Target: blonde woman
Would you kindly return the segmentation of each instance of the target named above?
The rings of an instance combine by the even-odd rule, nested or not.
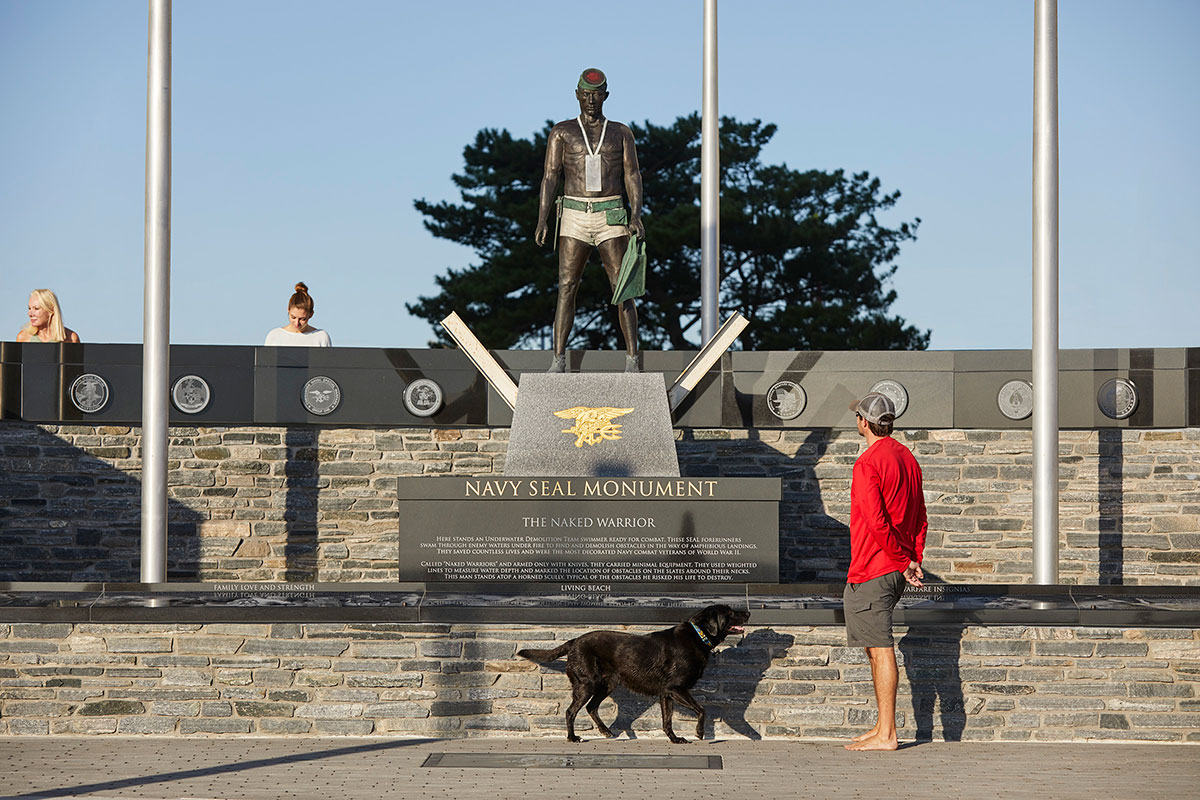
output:
[[[314,315],[314,302],[304,282],[298,282],[288,304],[289,325],[273,329],[267,335],[264,344],[268,346],[292,346],[331,347],[331,339],[326,331],[311,326],[307,323]]]
[[[66,342],[79,343],[80,339],[77,333],[65,327],[62,320],[62,311],[55,293],[48,289],[37,289],[31,293],[28,304],[28,312],[29,324],[21,329],[16,338],[16,342]]]

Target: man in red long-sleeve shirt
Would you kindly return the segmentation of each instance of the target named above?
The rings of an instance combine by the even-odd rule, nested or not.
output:
[[[849,406],[856,416],[857,431],[867,439],[867,448],[854,465],[851,493],[851,561],[843,597],[848,647],[863,646],[870,662],[878,710],[877,724],[845,747],[851,750],[895,750],[899,746],[894,722],[898,674],[892,631],[892,612],[906,585],[921,586],[924,575],[921,566],[927,527],[921,470],[911,452],[891,437],[896,407],[886,395],[872,392]]]

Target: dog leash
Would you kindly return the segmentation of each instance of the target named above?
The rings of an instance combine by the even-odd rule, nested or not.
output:
[[[694,622],[689,620],[689,623],[704,644],[712,650],[713,645],[705,634]]]

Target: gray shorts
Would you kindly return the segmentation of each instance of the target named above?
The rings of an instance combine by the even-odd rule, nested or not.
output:
[[[907,583],[899,570],[859,584],[847,583],[844,590],[843,599],[845,621],[847,632],[847,647],[891,647],[895,644],[892,632],[893,611]]]

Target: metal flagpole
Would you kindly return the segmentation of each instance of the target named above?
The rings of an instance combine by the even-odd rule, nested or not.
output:
[[[169,344],[169,306],[171,183],[171,0],[149,0],[144,267],[144,307],[142,421],[142,498],[140,578],[142,582],[164,582],[166,577]]]
[[[1052,584],[1058,582],[1058,360],[1059,338],[1058,301],[1058,103],[1057,61],[1057,0],[1035,0],[1033,191],[1033,378],[1034,398],[1033,425],[1033,583]]]
[[[701,163],[701,322],[702,344],[707,344],[717,332],[718,325],[720,249],[719,230],[719,201],[720,178],[717,51],[717,0],[704,0],[703,38],[702,142]]]

